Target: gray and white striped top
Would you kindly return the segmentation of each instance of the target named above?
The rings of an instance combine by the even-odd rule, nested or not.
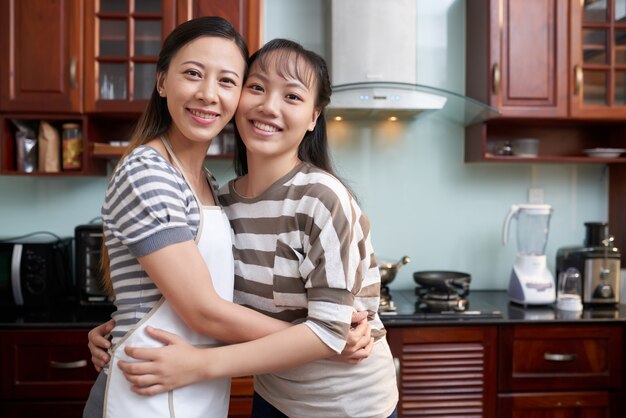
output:
[[[112,334],[114,344],[149,312],[162,296],[160,291],[140,265],[137,258],[172,244],[194,239],[198,231],[200,219],[199,207],[191,190],[181,175],[160,153],[148,146],[140,146],[131,152],[117,167],[108,185],[102,210],[104,237],[109,254],[111,275],[115,296],[116,311],[111,315],[116,324]],[[217,183],[207,170],[207,177],[216,191]]]

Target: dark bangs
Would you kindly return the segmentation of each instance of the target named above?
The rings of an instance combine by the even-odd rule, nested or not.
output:
[[[271,70],[275,71],[279,76],[286,80],[297,80],[307,87],[314,95],[316,91],[316,86],[317,76],[313,68],[313,64],[304,54],[299,51],[295,51],[291,49],[281,48],[277,48],[268,53],[260,55],[253,65],[257,65],[262,72],[267,73]]]

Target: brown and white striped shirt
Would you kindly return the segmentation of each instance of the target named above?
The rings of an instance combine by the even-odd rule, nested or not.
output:
[[[338,179],[309,163],[301,163],[258,197],[246,198],[235,192],[233,180],[220,190],[219,199],[232,225],[235,267],[235,284],[234,301],[273,317],[295,323],[303,322],[327,345],[339,354],[344,349],[353,311],[368,311],[372,334],[377,341],[369,358],[357,365],[349,365],[325,359],[282,372],[255,377],[255,390],[290,417],[387,417],[398,402],[393,363],[386,341],[384,328],[377,313],[380,295],[380,277],[370,239],[369,221],[347,189]]]
[[[343,184],[334,177],[308,163],[301,163],[257,198],[246,198],[236,193],[232,181],[220,191],[220,199],[234,232],[235,278],[235,302],[249,307],[276,318],[292,322],[305,322],[327,345],[338,353],[342,351],[349,330],[352,311],[369,311],[370,323],[377,338],[385,334],[377,314],[380,290],[380,278],[369,236],[370,232],[369,221]]]

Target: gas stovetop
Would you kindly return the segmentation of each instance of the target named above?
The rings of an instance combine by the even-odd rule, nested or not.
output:
[[[503,318],[501,310],[487,301],[479,298],[460,298],[451,300],[449,306],[439,305],[435,307],[427,305],[418,295],[411,294],[407,291],[401,292],[393,292],[392,299],[396,311],[390,311],[380,310],[379,315],[384,316],[409,317],[415,320],[424,320],[428,319],[441,320],[452,319],[450,320],[493,319]]]

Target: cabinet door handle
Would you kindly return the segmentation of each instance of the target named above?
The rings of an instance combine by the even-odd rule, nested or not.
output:
[[[582,89],[583,81],[583,71],[581,66],[576,64],[575,69],[575,78],[574,95],[579,95]]]
[[[398,388],[400,388],[401,380],[400,371],[401,368],[400,359],[396,357],[394,357],[393,360],[396,374],[397,384]]]
[[[51,368],[58,369],[76,369],[84,367],[88,366],[87,365],[87,360],[82,359],[84,360],[82,360],[67,362],[50,361],[49,364]]]
[[[77,80],[76,75],[77,71],[77,59],[76,57],[72,57],[70,64],[70,78],[71,88],[77,88]]]
[[[547,352],[545,353],[544,354],[544,360],[548,361],[557,362],[568,362],[573,361],[577,358],[577,354],[567,354],[551,353]]]
[[[499,93],[500,89],[501,77],[500,69],[498,63],[494,63],[492,69],[492,91],[494,95],[500,94]]]

